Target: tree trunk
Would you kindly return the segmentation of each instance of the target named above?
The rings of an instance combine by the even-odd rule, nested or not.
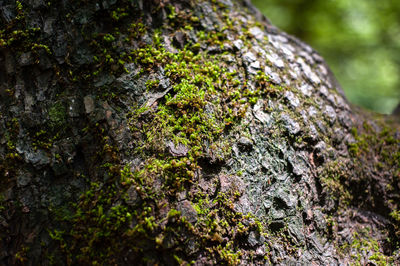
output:
[[[398,263],[397,247],[400,234],[399,181],[399,128],[393,117],[377,115],[350,105],[328,67],[319,54],[307,45],[275,28],[247,1],[215,0],[211,1],[191,0],[106,0],[102,1],[70,0],[5,0],[0,3],[0,258],[1,264],[54,265],[122,265],[227,264],[232,265],[299,264]]]

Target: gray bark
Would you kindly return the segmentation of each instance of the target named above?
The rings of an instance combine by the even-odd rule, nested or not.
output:
[[[99,2],[78,1],[4,0],[0,5],[0,260],[3,265],[25,264],[30,265],[147,264],[169,265],[191,263],[198,265],[212,264],[247,265],[271,264],[332,265],[354,263],[398,263],[399,217],[399,130],[394,117],[373,114],[349,104],[340,86],[321,56],[308,45],[276,28],[247,1],[172,1],[111,0]]]

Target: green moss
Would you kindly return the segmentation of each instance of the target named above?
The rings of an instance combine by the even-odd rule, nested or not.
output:
[[[140,263],[151,262],[155,254],[163,254],[179,263],[189,263],[193,258],[177,247],[185,248],[193,241],[196,247],[206,252],[209,259],[217,264],[239,265],[242,254],[239,239],[247,236],[250,231],[262,231],[264,226],[253,217],[244,215],[234,210],[234,203],[241,195],[236,191],[231,191],[213,198],[198,191],[186,197],[198,215],[195,222],[190,222],[175,206],[178,193],[185,191],[193,192],[201,171],[202,160],[222,161],[230,152],[230,142],[222,132],[229,132],[233,124],[238,124],[248,108],[260,98],[280,93],[281,88],[272,86],[265,75],[259,74],[256,90],[250,89],[237,71],[229,72],[221,54],[214,55],[202,50],[202,46],[223,46],[227,40],[226,32],[201,32],[197,34],[200,38],[200,43],[188,43],[174,53],[165,48],[162,37],[170,30],[175,30],[178,22],[184,32],[194,31],[200,21],[190,13],[169,8],[167,25],[153,31],[142,24],[140,18],[131,23],[130,27],[90,36],[92,49],[95,55],[88,69],[71,69],[70,78],[78,84],[81,80],[87,82],[105,73],[119,75],[125,63],[134,62],[144,74],[150,74],[157,68],[162,68],[173,87],[167,94],[149,107],[146,103],[139,107],[133,107],[129,118],[129,127],[134,137],[135,148],[129,152],[132,156],[140,158],[144,163],[132,170],[130,165],[121,163],[119,152],[111,138],[104,134],[105,130],[90,126],[86,131],[96,136],[101,146],[94,161],[99,162],[99,173],[103,173],[96,181],[92,180],[90,186],[75,204],[70,207],[73,213],[60,219],[73,226],[67,230],[53,231],[52,238],[60,243],[60,248],[71,263],[96,263],[117,264],[128,247],[133,257]],[[140,44],[140,48],[132,50],[116,49],[113,45],[121,36],[126,44],[133,40]],[[157,91],[160,80],[150,80],[145,85],[149,92]],[[153,36],[153,43],[147,45],[136,40],[146,33]],[[103,97],[118,95],[118,89],[101,88]],[[185,148],[178,155],[170,151],[172,145]],[[113,23],[119,23],[121,16],[111,13]],[[128,20],[130,16],[123,16],[122,20]],[[126,12],[116,10],[118,14]],[[165,255],[167,249],[172,251]]]
[[[135,23],[131,23],[129,29],[130,37],[134,39],[137,39],[145,34],[147,30],[146,26],[142,23],[141,22],[137,22]]]
[[[60,134],[59,132],[53,135],[48,132],[44,130],[40,130],[33,135],[32,140],[32,145],[35,150],[36,150],[39,148],[46,150],[50,150],[50,149],[55,141],[60,138]]]
[[[26,263],[28,260],[27,254],[29,250],[29,247],[25,246],[21,246],[19,251],[14,255],[16,261],[20,263]]]
[[[116,10],[112,10],[110,15],[113,20],[115,21],[119,21],[125,17],[126,17],[130,14],[129,13],[125,11],[127,10],[124,8],[117,8]]]
[[[327,191],[334,200],[338,201],[340,207],[345,208],[349,206],[353,198],[348,188],[344,185],[348,178],[348,173],[346,172],[346,168],[343,162],[335,161],[325,166],[324,170],[320,177],[321,182]]]
[[[66,108],[63,103],[59,102],[54,104],[49,108],[48,115],[49,113],[49,118],[53,127],[59,127],[64,126],[62,125],[66,123],[67,114],[66,112]]]
[[[232,265],[239,265],[240,261],[241,253],[240,251],[238,252],[232,249],[233,243],[233,241],[231,241],[226,244],[226,245],[223,246],[219,245],[216,248],[216,249],[219,255],[227,264]]]
[[[174,20],[176,18],[177,14],[174,6],[170,5],[167,6],[169,11],[168,17],[170,20]]]
[[[105,34],[103,38],[104,40],[104,41],[108,42],[112,42],[115,41],[115,37],[111,34],[106,34],[106,36]]]
[[[45,44],[41,42],[40,37],[41,29],[39,28],[31,27],[26,21],[24,7],[20,1],[16,1],[16,15],[10,22],[0,29],[0,48],[6,48],[11,50],[15,52],[32,52],[36,58],[35,62],[38,62],[38,53],[41,49],[45,50],[48,54],[52,54],[50,48]]]
[[[158,80],[148,80],[145,85],[146,85],[146,89],[149,90],[155,88],[157,88],[159,85],[160,81]]]
[[[393,210],[390,214],[391,217],[397,221],[400,222],[400,211],[398,210]]]
[[[340,250],[346,255],[350,253],[355,262],[354,265],[361,265],[361,254],[369,254],[368,260],[369,260],[380,266],[388,265],[394,262],[392,258],[380,252],[379,244],[376,239],[372,238],[369,234],[368,228],[367,228],[359,232],[354,232],[352,236],[352,243],[343,245]]]

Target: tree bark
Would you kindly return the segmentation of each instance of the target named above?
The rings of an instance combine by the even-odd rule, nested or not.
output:
[[[317,265],[360,263],[399,263],[398,246],[400,231],[399,188],[399,130],[397,118],[370,113],[348,103],[340,86],[320,55],[309,46],[277,29],[247,1],[119,0],[91,1],[73,0],[4,0],[0,6],[0,262],[5,265],[25,264],[88,265],[171,265],[192,263],[198,265],[220,264],[239,265],[292,264]]]

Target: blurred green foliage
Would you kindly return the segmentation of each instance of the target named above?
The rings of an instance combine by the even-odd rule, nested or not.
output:
[[[391,113],[398,103],[400,96],[400,6],[399,0],[388,0],[376,1],[368,0],[362,1],[352,0],[253,0],[251,1],[270,19],[272,23],[288,33],[296,36],[316,49],[326,60],[341,84],[349,100],[356,104],[381,113]]]

